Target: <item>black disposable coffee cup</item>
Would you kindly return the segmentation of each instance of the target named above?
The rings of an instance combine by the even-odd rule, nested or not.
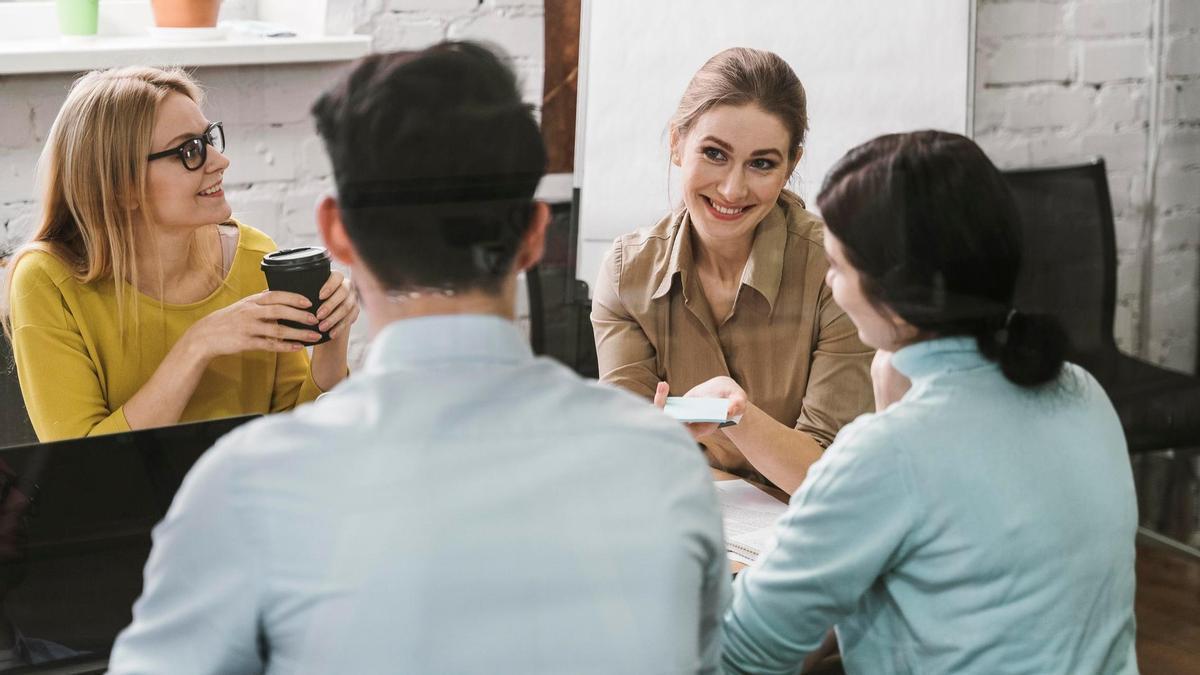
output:
[[[320,291],[331,274],[330,255],[324,247],[301,247],[283,249],[267,254],[261,262],[261,268],[265,275],[269,289],[273,291],[285,291],[304,295],[312,304],[307,310],[315,315],[321,303]],[[320,340],[309,344],[315,345],[324,343],[330,340],[328,332],[319,331],[315,325],[307,325],[288,320],[281,320],[282,324],[290,327],[320,332],[321,336]]]

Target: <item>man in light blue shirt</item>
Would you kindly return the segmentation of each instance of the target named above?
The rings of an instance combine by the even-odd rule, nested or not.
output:
[[[132,625],[119,636],[110,662],[113,673],[689,673],[714,671],[719,657],[718,625],[729,588],[719,513],[707,465],[683,428],[640,399],[581,379],[556,363],[534,357],[513,321],[516,275],[540,258],[549,211],[531,200],[545,161],[540,135],[508,69],[490,52],[474,44],[441,44],[416,54],[380,54],[363,59],[313,107],[337,176],[338,200],[328,198],[317,208],[320,230],[333,255],[350,267],[375,338],[363,369],[316,403],[246,425],[223,439],[196,464],[159,527]]]

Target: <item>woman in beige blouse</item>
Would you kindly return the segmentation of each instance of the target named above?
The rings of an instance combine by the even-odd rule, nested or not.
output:
[[[723,51],[708,61],[692,79],[670,124],[672,163],[681,169],[683,206],[654,226],[618,238],[603,265],[595,291],[592,314],[601,379],[660,402],[669,394],[731,398],[731,413],[744,415],[736,426],[690,425],[713,466],[793,492],[841,426],[872,407],[871,350],[863,345],[853,324],[834,302],[824,279],[827,269],[820,220],[805,209],[804,201],[784,188],[802,154],[807,122],[805,92],[793,70],[774,53],[740,48]]]

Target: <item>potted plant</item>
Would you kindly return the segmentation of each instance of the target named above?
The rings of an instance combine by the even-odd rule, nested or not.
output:
[[[216,26],[220,7],[220,0],[151,0],[152,8],[156,25],[161,28],[211,28]]]
[[[96,36],[98,24],[98,0],[56,0],[60,33],[65,37],[72,38]]]

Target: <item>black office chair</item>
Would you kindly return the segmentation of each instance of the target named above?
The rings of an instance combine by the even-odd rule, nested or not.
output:
[[[587,283],[573,279],[573,270],[556,268],[547,269],[535,266],[525,271],[527,288],[529,296],[530,344],[535,354],[549,356],[563,363],[582,376],[594,379],[598,378],[598,365],[590,317],[590,300]]]
[[[582,376],[594,379],[598,378],[598,365],[590,317],[591,304],[588,285],[576,278],[577,208],[574,202],[551,203],[551,221],[547,228],[545,254],[541,262],[525,272],[529,303],[530,343],[534,353],[551,357],[566,365]]]
[[[12,359],[11,344],[4,336],[0,334],[0,447],[36,442],[37,438],[31,425],[27,414],[14,365]]]
[[[1072,343],[1071,360],[1090,370],[1111,397],[1125,432],[1131,454],[1160,450],[1182,450],[1165,457],[1137,457],[1140,507],[1142,522],[1154,529],[1138,528],[1142,536],[1198,557],[1199,551],[1154,531],[1161,530],[1195,538],[1189,481],[1196,481],[1187,450],[1200,446],[1200,378],[1169,370],[1118,351],[1113,332],[1116,295],[1115,228],[1103,159],[1098,159],[1081,165],[1008,171],[1006,175],[1023,218],[1023,267],[1018,283],[1016,307],[1055,315],[1062,321]]]
[[[1023,218],[1023,267],[1018,283],[1016,305],[1019,309],[1056,315],[1064,324],[1072,344],[1071,360],[1087,368],[1101,383],[1113,401],[1123,425],[1131,453],[1200,445],[1200,378],[1163,368],[1118,351],[1113,331],[1116,297],[1116,270],[1115,229],[1104,160],[1097,159],[1081,165],[1015,170],[1004,172]]]

